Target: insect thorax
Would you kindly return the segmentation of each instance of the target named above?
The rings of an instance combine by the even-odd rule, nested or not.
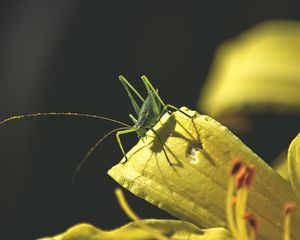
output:
[[[155,113],[153,109],[153,105],[151,101],[150,95],[146,98],[142,106],[141,107],[140,112],[138,116],[138,120],[136,124],[135,125],[136,128],[152,128],[159,120],[161,108],[161,104],[156,95],[152,93],[152,95],[154,98],[156,106],[158,109],[158,113]]]

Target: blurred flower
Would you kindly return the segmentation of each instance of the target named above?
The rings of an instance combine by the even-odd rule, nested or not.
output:
[[[227,126],[269,163],[276,167],[282,176],[288,179],[286,159],[286,150],[290,142],[300,130],[300,70],[299,66],[300,58],[300,22],[289,20],[273,20],[258,24],[235,38],[224,43],[217,49],[215,59],[206,83],[201,93],[198,104],[200,110],[216,119]]]
[[[223,44],[218,48],[214,62],[207,83],[202,92],[199,102],[199,107],[211,116],[216,117],[226,113],[231,113],[243,111],[259,112],[263,111],[284,112],[296,112],[300,113],[300,70],[299,66],[300,58],[300,22],[284,20],[275,20],[262,23],[245,32],[236,38]]]
[[[300,212],[291,214],[293,207],[286,207],[284,219],[282,212],[283,207],[292,202],[299,206],[299,200],[296,189],[299,189],[300,180],[299,175],[300,135],[294,140],[289,152],[289,158],[291,162],[291,184],[281,177],[225,127],[208,116],[201,115],[184,107],[180,109],[190,116],[196,115],[192,119],[187,117],[178,111],[171,115],[165,114],[155,127],[156,131],[160,136],[172,165],[170,166],[162,150],[162,146],[153,133],[148,132],[147,138],[141,141],[126,154],[130,158],[126,164],[119,163],[108,171],[115,180],[134,194],[168,212],[181,220],[141,220],[134,214],[129,214],[134,222],[113,231],[103,231],[89,225],[78,225],[64,233],[49,239],[53,240],[66,239],[70,240],[81,239],[116,239],[120,240],[155,239],[191,239],[200,240],[236,239],[240,240],[259,239],[281,240],[284,234],[290,239],[299,239],[300,230],[297,226],[300,222]],[[252,184],[255,169],[255,182]]]

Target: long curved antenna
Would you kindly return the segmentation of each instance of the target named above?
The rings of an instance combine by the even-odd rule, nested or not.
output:
[[[93,152],[99,145],[100,143],[113,133],[114,133],[121,130],[129,128],[127,127],[121,127],[112,130],[106,134],[101,138],[93,145],[85,156],[78,165],[73,174],[72,178],[72,182],[74,182],[79,172],[83,165]],[[131,127],[130,125],[129,127]]]
[[[14,120],[24,118],[38,117],[45,116],[71,116],[86,117],[104,120],[120,124],[121,125],[128,127],[132,127],[131,126],[127,124],[122,122],[108,117],[104,117],[96,115],[90,114],[79,113],[67,112],[49,112],[47,113],[37,113],[21,115],[10,117],[0,122],[0,125],[12,120]]]

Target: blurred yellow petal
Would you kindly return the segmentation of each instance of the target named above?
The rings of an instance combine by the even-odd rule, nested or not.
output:
[[[258,239],[281,239],[282,231],[282,206],[287,202],[297,202],[296,197],[289,183],[255,154],[224,126],[207,116],[198,114],[192,120],[178,111],[170,116],[166,113],[154,128],[160,136],[167,151],[168,156],[172,163],[172,167],[168,164],[160,143],[149,130],[147,139],[141,141],[126,154],[130,158],[126,164],[119,163],[108,172],[116,181],[136,195],[165,210],[180,219],[191,222],[200,227],[226,227],[225,202],[227,187],[230,161],[237,156],[247,163],[253,163],[256,168],[255,182],[249,193],[249,210],[256,215],[260,226],[258,235]],[[292,236],[300,236],[300,228],[293,227]],[[184,107],[180,109],[192,117],[195,112]],[[300,223],[300,215],[296,212],[292,221],[298,224]]]
[[[111,231],[107,231],[98,229],[91,225],[83,223],[72,227],[65,232],[56,236],[40,239],[41,240],[151,240],[155,239],[150,233],[141,228],[134,222],[133,222],[117,229]],[[210,229],[202,230],[190,223],[182,221],[170,220],[156,220],[140,220],[145,224],[150,227],[156,230],[160,231],[171,240],[232,240],[230,233],[226,229],[222,228],[214,228]]]
[[[89,224],[85,223],[81,223],[81,224],[76,225],[67,230],[63,233],[53,237],[47,237],[39,239],[40,240],[73,240],[77,239],[84,240],[89,240],[98,235],[102,235],[102,231]]]
[[[238,37],[223,44],[218,48],[214,62],[209,75],[207,83],[204,87],[199,102],[200,109],[214,117],[218,117],[224,113],[246,111],[258,112],[263,111],[270,111],[279,113],[286,112],[300,112],[300,70],[299,66],[300,58],[300,22],[289,20],[275,20],[262,23],[255,26]]]
[[[289,148],[288,153],[288,169],[291,183],[293,188],[299,199],[300,199],[300,132],[295,139],[292,142]]]
[[[287,150],[284,150],[274,161],[274,163],[272,163],[272,167],[285,179],[288,181],[290,180],[289,174],[288,171],[288,165],[287,154]]]

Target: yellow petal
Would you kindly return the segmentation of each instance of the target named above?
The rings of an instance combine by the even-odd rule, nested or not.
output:
[[[272,164],[272,166],[282,177],[288,181],[290,180],[289,174],[288,171],[288,165],[287,154],[287,150],[284,150],[274,161]]]
[[[258,24],[240,35],[234,39],[224,43],[218,49],[206,84],[203,89],[199,103],[199,107],[211,116],[216,117],[224,113],[245,111],[258,112],[265,111],[280,112],[300,112],[300,70],[299,66],[300,54],[300,22],[288,20],[274,20]]]
[[[85,223],[81,223],[81,224],[76,225],[67,230],[63,233],[60,234],[56,236],[51,237],[47,237],[39,239],[37,240],[73,240],[77,239],[84,240],[89,240],[93,237],[97,235],[100,235],[102,231],[89,224]]]
[[[289,201],[296,201],[295,195],[289,183],[282,178],[270,167],[255,154],[224,126],[207,116],[198,114],[192,120],[178,111],[171,115],[165,114],[161,120],[154,128],[161,138],[167,151],[168,156],[172,163],[172,167],[168,164],[160,143],[149,130],[147,139],[141,141],[126,154],[130,158],[126,164],[119,163],[108,172],[116,181],[133,193],[179,218],[193,223],[200,227],[226,227],[225,205],[224,203],[226,195],[230,160],[236,157],[243,158],[245,162],[256,164],[256,179],[249,195],[249,209],[257,216],[259,223],[259,239],[281,239],[282,231],[282,206]],[[191,116],[197,113],[184,107],[180,109]],[[294,227],[292,231],[293,236],[300,236],[300,228]],[[300,224],[300,216],[296,212],[294,221]]]
[[[300,132],[295,139],[292,142],[289,148],[288,153],[288,169],[291,183],[293,188],[299,199],[300,199]]]
[[[83,223],[72,227],[65,232],[56,236],[40,239],[41,240],[154,240],[153,236],[148,232],[142,229],[134,221],[124,226],[111,231],[106,231],[98,229],[90,224]],[[220,228],[214,228],[210,229],[202,230],[190,223],[182,221],[170,220],[156,220],[153,219],[149,220],[140,220],[145,224],[154,229],[162,232],[168,239],[177,240],[232,240],[230,233],[226,229]]]

